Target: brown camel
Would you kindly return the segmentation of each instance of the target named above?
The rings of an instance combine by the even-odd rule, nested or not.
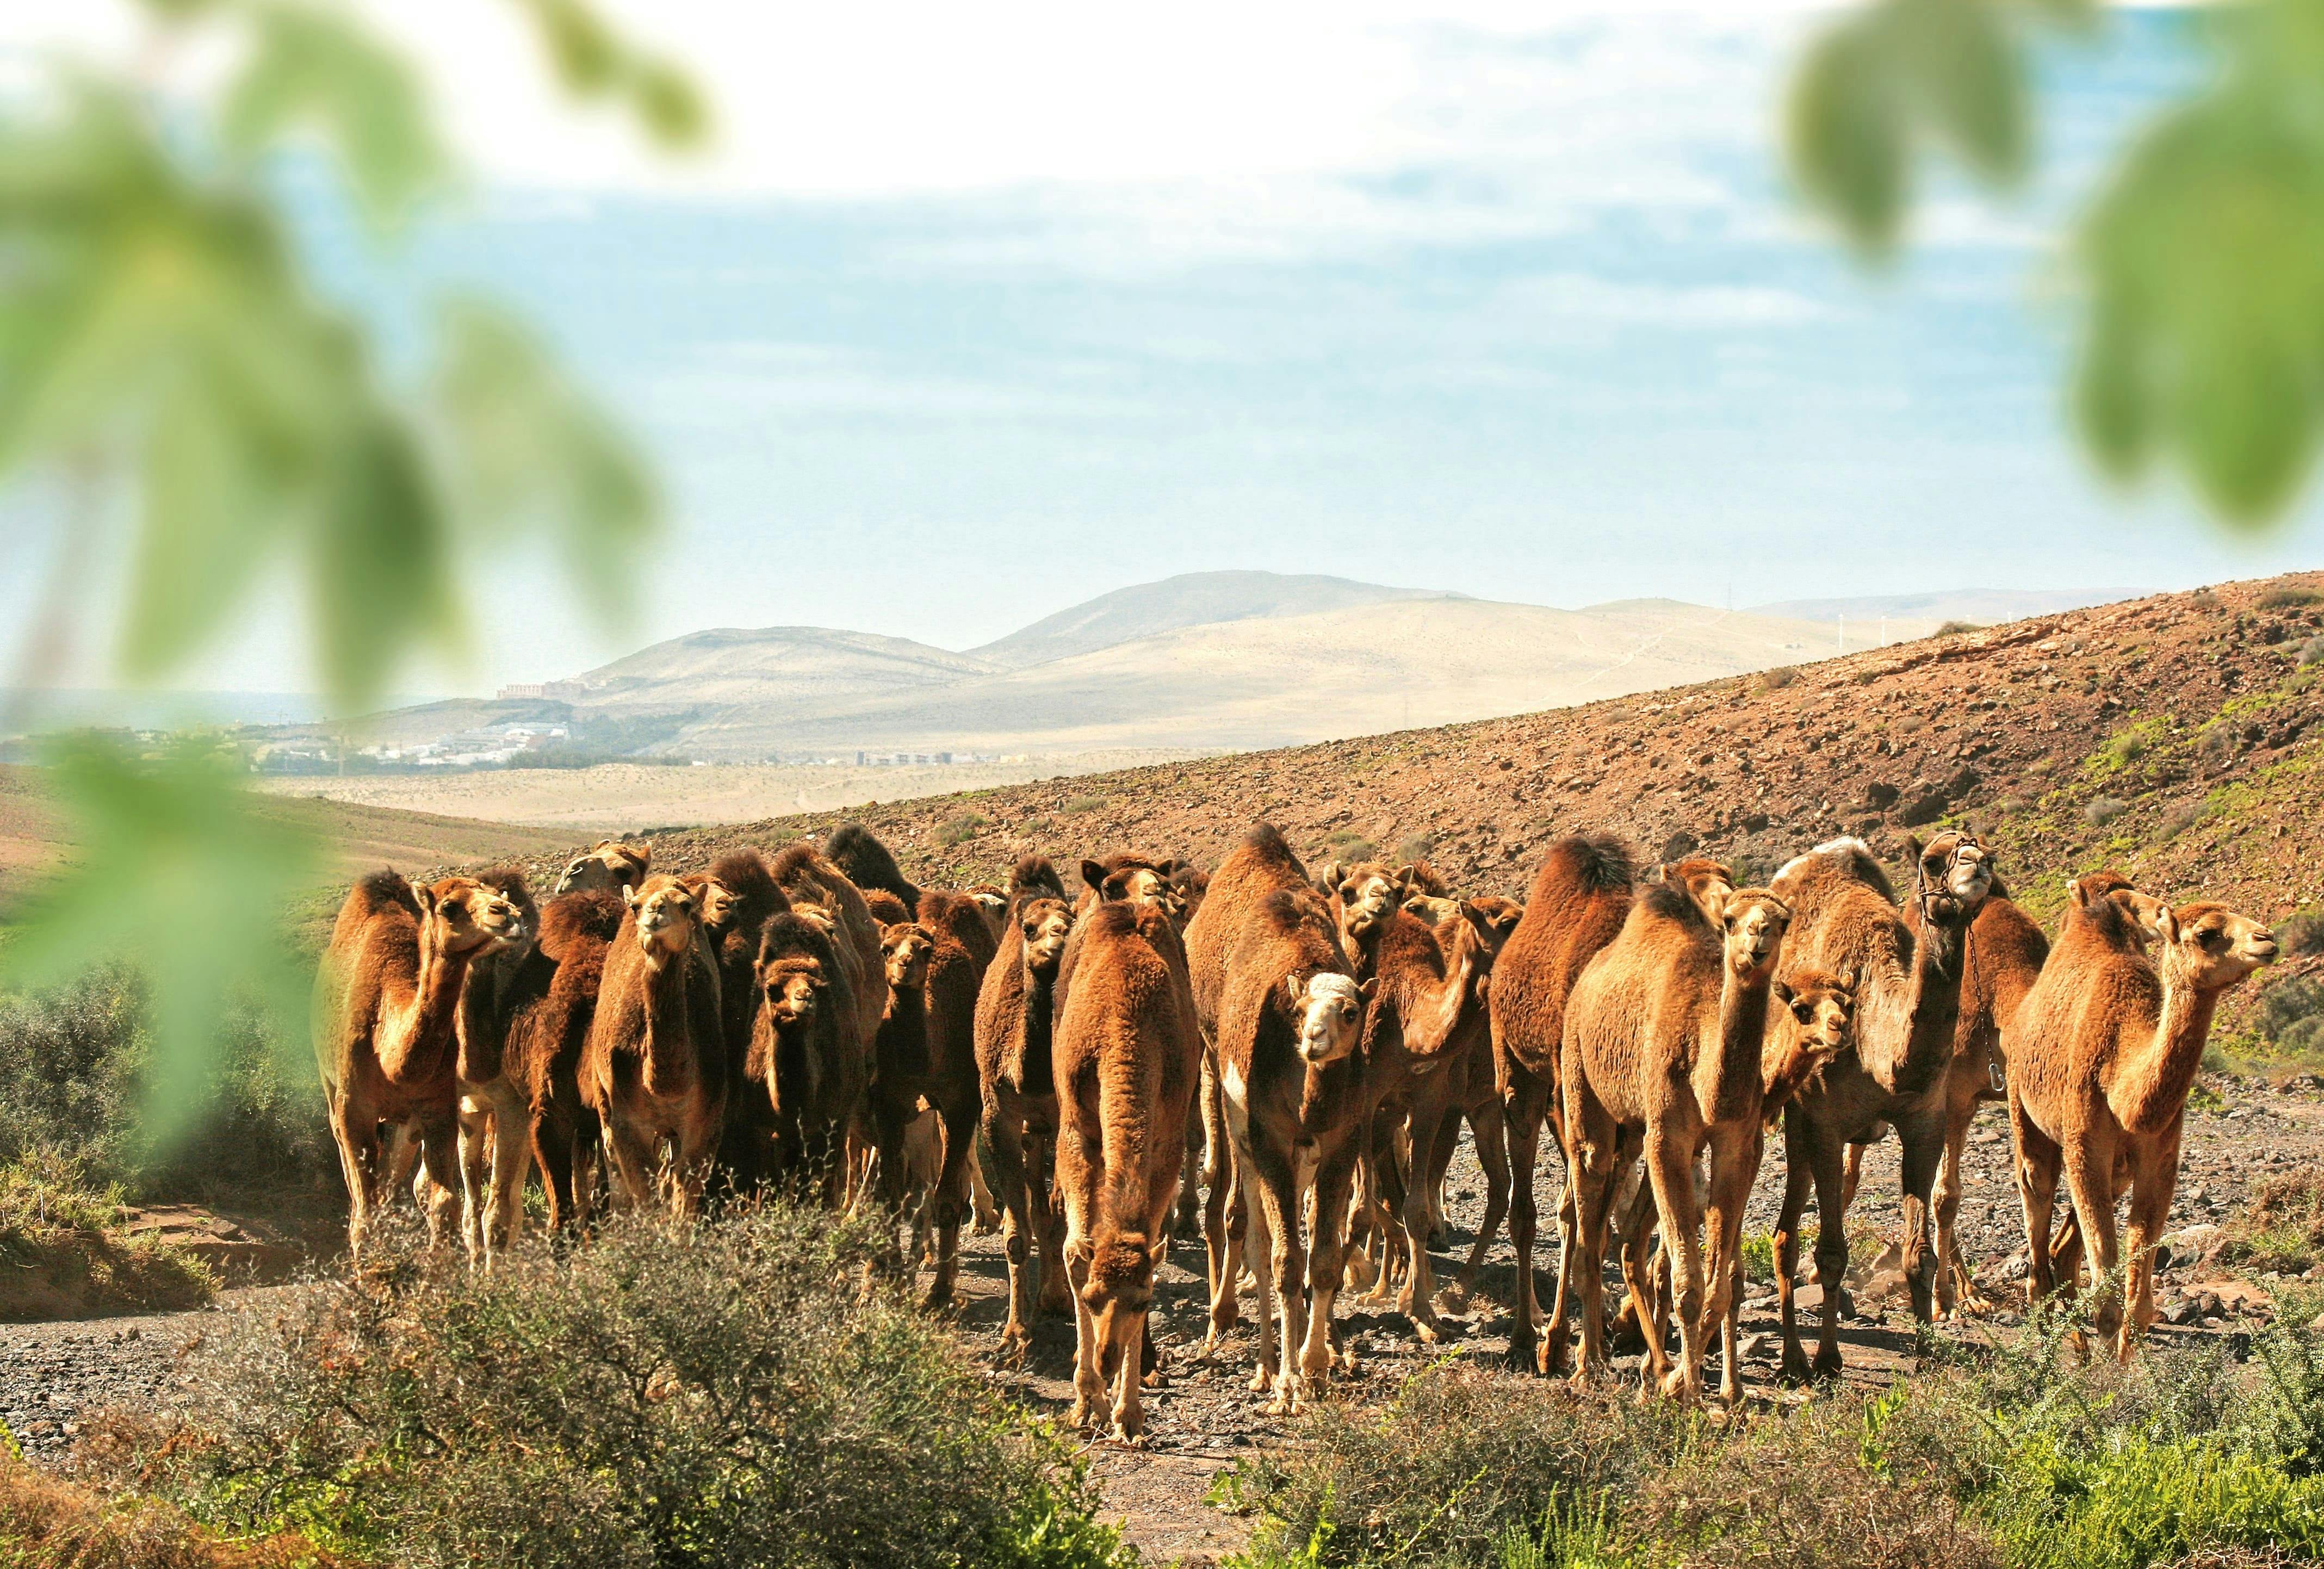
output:
[[[1428,1242],[1432,1216],[1427,1168],[1436,1131],[1460,1088],[1452,1069],[1489,1042],[1485,980],[1505,932],[1495,929],[1486,909],[1466,904],[1442,928],[1433,928],[1394,901],[1351,932],[1348,918],[1359,904],[1343,900],[1341,909],[1342,939],[1350,947],[1358,978],[1377,983],[1362,1042],[1370,1135],[1367,1153],[1370,1180],[1385,1211],[1386,1238],[1402,1241],[1406,1264],[1397,1305],[1426,1343],[1441,1340]],[[1416,1143],[1408,1130],[1427,1131]],[[1402,1163],[1397,1158],[1399,1141],[1406,1152]]]
[[[744,1192],[772,1177],[780,1162],[769,1097],[742,1092],[762,992],[757,983],[757,964],[766,922],[792,909],[763,854],[747,846],[720,855],[706,872],[682,878],[681,884],[697,899],[703,939],[717,967],[722,1037],[728,1095],[718,1157],[725,1180]]]
[[[1297,1410],[1331,1367],[1331,1309],[1341,1280],[1350,1193],[1366,1123],[1364,1059],[1358,1048],[1375,983],[1358,983],[1349,972],[1333,913],[1277,829],[1261,823],[1222,863],[1185,938],[1197,1015],[1213,1047],[1245,1225],[1254,1251],[1265,1251],[1271,1267],[1259,1272],[1259,1368],[1251,1388],[1273,1392],[1276,1413]],[[1232,1324],[1237,1265],[1223,1223],[1209,1226],[1213,1298],[1211,1345]],[[1312,1242],[1302,1246],[1302,1218],[1312,1194]]]
[[[1068,1302],[1061,1231],[1051,1206],[1051,1158],[1058,1120],[1053,1048],[1054,987],[1073,919],[1065,900],[1043,892],[1021,891],[1014,894],[1000,954],[986,971],[977,1001],[974,1038],[981,1091],[981,1135],[991,1161],[989,1178],[1001,1208],[1010,1283],[1010,1307],[1000,1346],[1004,1358],[1019,1358],[1030,1348],[1037,1282],[1042,1310],[1065,1310]]]
[[[523,1191],[532,1163],[529,1113],[520,1084],[507,1071],[504,1048],[520,1011],[545,992],[555,965],[537,949],[540,915],[523,872],[504,866],[480,872],[478,881],[501,892],[518,911],[519,928],[471,963],[456,1023],[457,1139],[461,1184],[457,1196],[435,1190],[430,1205],[457,1204],[462,1238],[472,1262],[489,1268],[505,1252],[521,1225]]]
[[[1077,1334],[1075,1424],[1095,1426],[1109,1381],[1116,1385],[1111,1414],[1114,1431],[1124,1439],[1138,1437],[1143,1426],[1139,1392],[1156,1270],[1167,1249],[1167,1223],[1176,1195],[1201,1052],[1183,948],[1168,912],[1154,900],[1106,901],[1088,918],[1081,978],[1057,1020],[1054,1061],[1058,1109],[1056,1177],[1066,1219],[1064,1255],[1075,1297]]]
[[[315,992],[314,1041],[330,1121],[350,1195],[349,1247],[358,1254],[382,1195],[388,1155],[381,1136],[383,1124],[417,1140],[434,1185],[456,1193],[456,1021],[471,963],[522,934],[522,913],[503,893],[472,878],[452,877],[416,887],[391,870],[358,880],[344,902],[319,968]]]
[[[1532,883],[1522,918],[1501,950],[1488,998],[1496,1084],[1503,1106],[1511,1165],[1510,1233],[1517,1259],[1508,1360],[1516,1367],[1548,1373],[1563,1366],[1565,1330],[1562,1315],[1545,1342],[1538,1338],[1533,1253],[1536,1230],[1535,1170],[1544,1118],[1562,1118],[1558,1091],[1565,1007],[1573,983],[1589,959],[1615,937],[1627,917],[1636,876],[1631,851],[1612,836],[1586,835],[1563,838],[1551,845]]]
[[[510,1028],[504,1054],[505,1070],[523,1099],[533,1158],[541,1169],[550,1228],[567,1233],[586,1223],[591,1210],[602,1143],[599,1120],[580,1094],[578,1072],[595,1011],[606,956],[627,912],[620,894],[595,891],[554,897],[542,910],[537,944],[540,960],[551,967],[540,996],[522,1004]]]
[[[1921,906],[1917,926],[1906,925],[1885,873],[1861,840],[1837,839],[1795,859],[1778,872],[1773,887],[1794,912],[1785,950],[1790,967],[1856,976],[1856,1050],[1831,1066],[1785,1109],[1786,1188],[1775,1234],[1785,1380],[1804,1380],[1812,1371],[1798,1341],[1794,1305],[1799,1222],[1812,1184],[1820,1218],[1815,1259],[1823,1306],[1813,1376],[1835,1377],[1841,1367],[1838,1338],[1839,1299],[1848,1259],[1843,1186],[1846,1145],[1866,1140],[1882,1122],[1896,1129],[1903,1147],[1902,1257],[1917,1320],[1932,1317],[1936,1262],[1929,1238],[1930,1195],[1945,1143],[1947,1069],[1952,1057],[1969,927],[1990,887],[1994,866],[1983,845],[1967,833],[1950,833],[1926,848],[1915,863],[1914,899]]]
[[[646,1206],[657,1184],[664,1143],[669,1146],[670,1201],[678,1214],[696,1214],[724,1128],[729,1084],[717,960],[703,933],[697,899],[674,877],[654,875],[623,893],[629,911],[605,961],[598,1001],[578,1075],[583,1100],[597,1113],[619,1194],[632,1207]]]
[[[583,891],[606,891],[615,892],[641,884],[650,871],[652,847],[650,842],[627,843],[606,838],[567,863],[552,891],[557,894]]]
[[[890,926],[882,933],[890,1000],[878,1045],[871,1097],[881,1161],[881,1202],[902,1215],[922,1197],[907,1190],[907,1138],[924,1097],[942,1121],[945,1155],[927,1202],[938,1241],[936,1272],[922,1306],[933,1309],[950,1304],[957,1283],[959,1228],[966,1213],[981,1098],[973,1027],[982,967],[948,926],[910,922]],[[980,938],[984,929],[971,899],[929,891],[922,896],[922,908],[971,925]],[[958,900],[949,910],[941,901]]]
[[[2123,1298],[2101,1300],[2095,1327],[2127,1361],[2155,1315],[2152,1292],[2153,1251],[2165,1226],[2177,1177],[2184,1111],[2219,997],[2279,955],[2275,937],[2265,927],[2218,903],[2196,902],[2156,914],[2156,959],[2141,954],[2135,906],[2118,893],[2099,893],[2078,881],[2052,958],[2005,1035],[2019,1187],[2029,1238],[2029,1290],[2044,1295],[2052,1284],[2048,1227],[2060,1173],[2066,1177],[2093,1285],[2101,1285],[2116,1267],[2116,1202],[2128,1193],[2127,1274]]]
[[[1603,1260],[1609,1208],[1618,1177],[1642,1149],[1662,1234],[1672,1255],[1682,1362],[1661,1380],[1662,1392],[1692,1401],[1700,1398],[1705,1334],[1727,1313],[1745,1201],[1757,1174],[1769,994],[1790,911],[1767,890],[1726,891],[1731,877],[1650,887],[1634,903],[1622,930],[1578,977],[1565,1012],[1565,1048],[1561,1071],[1566,1158],[1576,1195],[1575,1244],[1570,1269],[1581,1290],[1583,1346],[1576,1380],[1597,1378],[1604,1372]],[[1708,1206],[1698,1208],[1693,1175],[1698,1158],[1708,1158]]]
[[[755,1005],[741,1094],[765,1108],[768,1174],[820,1195],[827,1206],[837,1208],[847,1196],[846,1141],[865,1096],[872,1063],[857,1040],[850,965],[842,963],[834,923],[818,918],[820,907],[795,907],[763,922],[753,972]]]
[[[904,875],[890,849],[863,825],[847,822],[834,830],[825,842],[823,854],[829,863],[868,896],[877,890],[890,893],[908,912],[918,909],[923,891]]]

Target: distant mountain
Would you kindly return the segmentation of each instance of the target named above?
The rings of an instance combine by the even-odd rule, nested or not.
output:
[[[1906,595],[1775,602],[1749,607],[1754,614],[1818,622],[1875,620],[1943,622],[1955,620],[1992,624],[2144,596],[2150,589],[2118,587],[2071,590],[1962,589]]]
[[[714,629],[669,640],[542,690],[581,709],[651,710],[768,704],[815,705],[835,699],[853,700],[890,691],[939,686],[993,670],[995,662],[904,639],[833,629],[795,626],[758,629]]]
[[[1322,575],[1285,575],[1261,571],[1220,571],[1186,574],[1116,590],[1059,612],[969,652],[1004,668],[1016,669],[1093,651],[1189,626],[1296,616],[1378,604],[1465,598],[1447,592],[1386,586]]]

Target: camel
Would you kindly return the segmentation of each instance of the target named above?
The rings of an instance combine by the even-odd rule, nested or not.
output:
[[[1856,1050],[1831,1064],[1785,1110],[1786,1187],[1775,1236],[1784,1348],[1782,1375],[1787,1381],[1838,1376],[1838,1302],[1848,1260],[1843,1168],[1847,1144],[1864,1141],[1881,1122],[1895,1128],[1903,1146],[1902,1249],[1915,1319],[1926,1324],[1932,1315],[1935,1265],[1929,1235],[1931,1194],[1947,1132],[1946,1077],[1953,1054],[1969,928],[1991,885],[1994,865],[1983,845],[1965,831],[1941,835],[1914,863],[1918,924],[1906,925],[1885,873],[1862,841],[1846,837],[1819,846],[1779,870],[1772,887],[1794,913],[1785,948],[1788,966],[1856,976]],[[1818,1350],[1812,1368],[1799,1343],[1794,1304],[1799,1222],[1812,1184],[1820,1221],[1815,1260],[1822,1300]]]
[[[1243,1218],[1253,1251],[1267,1252],[1270,1268],[1259,1271],[1259,1367],[1251,1389],[1274,1393],[1269,1410],[1281,1415],[1304,1407],[1311,1386],[1330,1371],[1332,1306],[1341,1280],[1348,1206],[1366,1119],[1361,1029],[1377,982],[1358,983],[1349,972],[1333,915],[1278,832],[1260,823],[1214,872],[1204,906],[1188,928],[1185,943],[1198,1020],[1213,1047]],[[1213,1204],[1208,1224],[1213,1294],[1211,1347],[1231,1324],[1238,1265]],[[1312,1195],[1312,1245],[1301,1246],[1302,1215]]]
[[[1371,1185],[1404,1245],[1406,1264],[1397,1304],[1425,1343],[1441,1340],[1428,1245],[1432,1206],[1427,1172],[1437,1131],[1457,1090],[1452,1068],[1490,1042],[1484,998],[1495,951],[1506,935],[1481,907],[1464,905],[1441,928],[1433,928],[1393,901],[1351,930],[1351,912],[1360,909],[1360,897],[1341,905],[1342,937],[1354,957],[1353,973],[1377,983],[1363,1043],[1371,1134],[1368,1152]],[[1406,1139],[1406,1156],[1400,1171],[1392,1131],[1407,1124],[1427,1136]]]
[[[531,1167],[530,1118],[521,1088],[506,1069],[507,1039],[520,1011],[545,992],[556,965],[537,949],[540,915],[522,871],[503,866],[480,872],[477,881],[500,891],[518,912],[519,925],[501,943],[472,962],[456,1020],[456,1085],[460,1188],[456,1197],[462,1239],[472,1263],[489,1268],[504,1254],[521,1226],[523,1189]],[[430,1204],[449,1204],[454,1195],[438,1192]]]
[[[556,894],[600,891],[619,891],[640,885],[650,872],[652,845],[648,842],[627,843],[607,838],[567,862],[552,891]]]
[[[2093,1287],[2101,1286],[2118,1265],[2116,1201],[2128,1192],[2127,1273],[2122,1297],[2101,1300],[2094,1327],[2128,1361],[2155,1315],[2152,1288],[2154,1246],[2164,1229],[2177,1178],[2185,1108],[2219,997],[2278,956],[2277,940],[2264,925],[2214,902],[2197,902],[2154,912],[2155,959],[2142,954],[2135,903],[2078,880],[2050,962],[2004,1035],[2019,1189],[2029,1237],[2029,1292],[2045,1295],[2052,1281],[2048,1227],[2060,1173],[2066,1177]]]
[[[1553,843],[1531,885],[1524,913],[1501,950],[1488,998],[1496,1085],[1502,1103],[1511,1166],[1510,1235],[1517,1256],[1508,1359],[1513,1366],[1548,1373],[1563,1366],[1565,1334],[1562,1314],[1546,1341],[1538,1337],[1532,1252],[1536,1232],[1535,1169],[1544,1117],[1562,1117],[1558,1091],[1564,1013],[1572,983],[1588,960],[1615,937],[1627,917],[1636,876],[1631,851],[1611,836],[1585,834]]]
[[[757,964],[766,922],[791,909],[789,899],[776,882],[770,864],[758,850],[745,847],[722,854],[706,872],[681,878],[681,884],[696,898],[703,941],[716,967],[725,1080],[729,1091],[718,1158],[726,1179],[739,1191],[747,1190],[772,1176],[779,1162],[770,1110],[766,1097],[742,1093],[761,992],[757,982]]]
[[[838,1208],[845,1200],[850,1179],[845,1144],[865,1095],[872,1062],[856,1037],[853,967],[842,962],[835,927],[817,908],[796,907],[764,920],[753,967],[754,1007],[741,1094],[753,1103],[753,1120],[763,1105],[768,1172],[820,1195],[826,1207]]]
[[[1201,1052],[1183,948],[1168,911],[1155,901],[1106,901],[1088,917],[1081,978],[1056,1021],[1054,1058],[1058,1112],[1056,1177],[1065,1216],[1065,1260],[1074,1295],[1077,1331],[1075,1424],[1093,1426],[1109,1382],[1117,1385],[1111,1415],[1115,1432],[1134,1440],[1143,1428],[1140,1389],[1156,1271],[1168,1246],[1165,1226],[1175,1201]]]
[[[823,853],[827,861],[867,895],[878,889],[894,896],[907,911],[916,910],[920,901],[922,890],[904,875],[889,848],[864,825],[851,822],[837,826],[826,839]]]
[[[566,1235],[586,1222],[592,1204],[602,1131],[596,1114],[582,1099],[578,1074],[600,992],[604,963],[627,912],[622,897],[608,891],[558,895],[542,909],[536,947],[540,962],[550,966],[544,987],[519,1007],[508,1030],[503,1056],[505,1072],[522,1099],[533,1158],[541,1170],[551,1231]]]
[[[1745,1202],[1757,1174],[1768,1001],[1790,910],[1773,892],[1757,889],[1733,891],[1722,866],[1720,877],[1650,887],[1634,902],[1621,932],[1585,966],[1568,1001],[1561,1072],[1566,1159],[1575,1195],[1574,1250],[1568,1269],[1581,1291],[1583,1340],[1576,1382],[1600,1377],[1604,1370],[1603,1258],[1608,1210],[1618,1176],[1643,1149],[1660,1229],[1672,1257],[1682,1362],[1661,1380],[1662,1393],[1692,1402],[1701,1398],[1704,1332],[1727,1314]],[[1708,1158],[1708,1207],[1698,1209],[1692,1172],[1698,1158]]]
[[[908,1135],[924,1096],[941,1119],[945,1153],[928,1198],[937,1238],[937,1266],[922,1306],[934,1310],[950,1304],[958,1280],[958,1232],[968,1205],[969,1180],[981,1103],[973,1026],[982,967],[953,934],[952,925],[965,921],[980,938],[984,928],[972,900],[932,892],[923,895],[922,908],[943,916],[945,900],[957,900],[951,924],[900,923],[885,928],[882,940],[890,999],[879,1039],[871,1096],[881,1158],[881,1201],[899,1215],[918,1196],[908,1189]]]
[[[522,914],[505,894],[474,879],[456,876],[416,887],[391,870],[359,879],[343,903],[315,983],[314,1041],[332,1129],[350,1194],[349,1250],[358,1256],[381,1198],[387,1161],[382,1125],[404,1131],[420,1144],[430,1180],[447,1193],[456,1190],[456,1022],[468,971],[475,960],[521,936]]]
[[[980,1136],[988,1153],[995,1200],[1001,1205],[1010,1302],[1000,1347],[1004,1359],[1021,1358],[1030,1348],[1037,1278],[1042,1311],[1069,1306],[1061,1239],[1050,1205],[1050,1166],[1058,1113],[1053,1057],[1054,984],[1073,922],[1063,899],[1030,890],[1055,884],[1054,872],[1047,883],[1027,880],[1013,897],[1000,953],[986,971],[975,1006],[974,1045],[981,1091]]]
[[[717,960],[703,933],[698,901],[676,878],[657,874],[622,891],[628,913],[604,962],[598,1002],[577,1075],[584,1102],[598,1115],[619,1194],[632,1207],[646,1206],[656,1183],[662,1145],[669,1144],[670,1201],[674,1213],[688,1218],[696,1214],[724,1128],[728,1089],[726,1053]]]

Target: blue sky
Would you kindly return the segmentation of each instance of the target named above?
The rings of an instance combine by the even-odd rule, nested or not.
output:
[[[392,316],[420,280],[481,282],[523,305],[641,438],[669,487],[672,517],[643,623],[611,638],[563,611],[550,579],[486,616],[466,667],[413,672],[413,688],[469,689],[567,673],[641,642],[707,625],[802,623],[863,628],[961,648],[1122,583],[1219,567],[1315,571],[1567,606],[1649,594],[1714,603],[1972,586],[2180,586],[2324,563],[2317,507],[2258,548],[2225,537],[2165,485],[2126,501],[2104,492],[2069,445],[2058,407],[2071,327],[2058,237],[2126,127],[2206,69],[2196,24],[2171,13],[2111,15],[2098,39],[2043,52],[2041,180],[1998,202],[1935,177],[1903,264],[1869,276],[1803,219],[1786,195],[1774,145],[1781,82],[1812,19],[1790,7],[1370,6],[1251,17],[1227,7],[1174,12],[1167,36],[1061,9],[961,17],[887,5],[807,26],[693,3],[636,14],[701,66],[728,129],[720,154],[696,169],[657,170],[605,125],[579,125],[496,84],[529,74],[503,40],[429,57],[479,171],[469,199],[413,237],[401,273],[343,267],[349,286]],[[283,685],[281,623],[204,675],[204,684]],[[0,607],[21,603],[35,551],[9,551]],[[337,266],[352,239],[318,214],[318,248]],[[424,41],[431,4],[405,7]]]

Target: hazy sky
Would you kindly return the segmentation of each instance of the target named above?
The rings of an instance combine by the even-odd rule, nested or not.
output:
[[[2197,23],[2163,13],[2113,16],[2096,42],[2044,53],[2042,180],[2001,204],[1937,180],[1904,264],[1868,277],[1800,219],[1775,164],[1775,108],[1811,16],[1792,6],[1416,5],[1093,7],[635,5],[636,27],[698,66],[725,128],[715,156],[677,172],[657,167],[617,125],[556,107],[507,5],[402,0],[392,25],[421,48],[477,172],[467,199],[409,240],[394,269],[363,262],[357,231],[314,202],[314,249],[340,287],[401,325],[420,281],[483,282],[528,307],[655,456],[673,513],[645,623],[609,639],[563,611],[553,575],[512,563],[466,669],[414,672],[411,688],[472,689],[572,672],[640,642],[711,624],[826,623],[966,646],[1124,582],[1227,566],[1313,571],[1563,605],[1655,594],[1717,603],[1956,586],[2180,586],[2324,563],[2317,507],[2263,549],[2227,540],[2166,486],[2126,502],[2104,494],[2068,444],[2057,409],[2071,320],[2060,294],[2057,237],[2126,125],[2207,69]],[[0,65],[39,42],[103,50],[116,22],[98,5],[64,19],[0,16]],[[40,506],[22,496],[6,511],[0,614],[20,611],[45,551]],[[205,679],[264,688],[294,685],[279,621]]]

